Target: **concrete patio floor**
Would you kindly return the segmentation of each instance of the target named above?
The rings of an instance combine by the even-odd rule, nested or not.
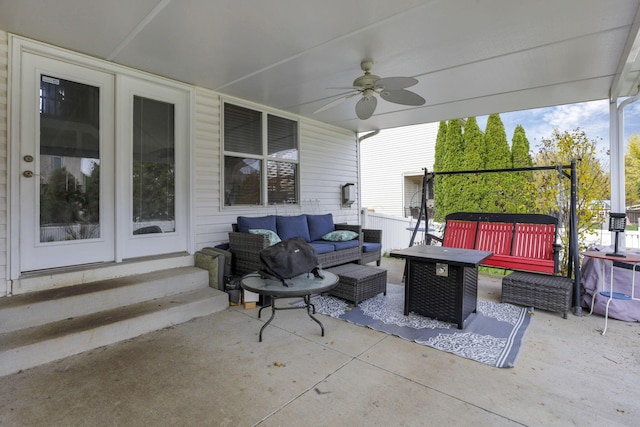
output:
[[[257,319],[257,309],[234,308],[122,342],[0,378],[0,425],[13,426],[418,426],[470,425],[585,426],[640,425],[640,335],[639,324],[610,320],[607,334],[602,337],[603,316],[570,316],[565,320],[558,314],[536,310],[514,369],[499,369],[322,315],[326,336],[321,338],[319,327],[300,310],[279,311],[273,323],[265,329],[263,343],[258,343],[258,332],[264,321]],[[479,298],[500,301],[500,277],[480,275]],[[400,283],[403,263],[399,260],[384,258],[389,283]]]

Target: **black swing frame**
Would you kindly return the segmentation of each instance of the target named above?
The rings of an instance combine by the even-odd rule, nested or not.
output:
[[[570,212],[569,225],[568,278],[574,277],[574,292],[573,311],[575,316],[582,316],[582,308],[581,303],[582,299],[581,290],[580,263],[578,251],[577,214],[577,175],[576,160],[572,159],[570,165],[540,166],[499,169],[428,172],[427,168],[423,168],[422,197],[418,218],[425,218],[425,227],[428,227],[428,213],[427,206],[428,188],[432,183],[436,175],[447,175],[512,172],[549,170],[556,170],[560,176],[570,179],[571,184],[570,189]],[[413,246],[421,221],[417,221],[410,240],[409,247]]]

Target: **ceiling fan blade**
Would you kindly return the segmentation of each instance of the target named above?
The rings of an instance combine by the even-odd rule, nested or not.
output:
[[[384,91],[380,93],[381,97],[387,101],[394,103],[405,105],[418,106],[423,105],[427,102],[423,97],[413,92],[402,89],[398,90],[394,90]]]
[[[384,89],[389,91],[403,89],[414,85],[418,83],[417,79],[410,77],[389,77],[378,79],[375,83],[375,87],[380,87]]]
[[[313,114],[316,114],[334,107],[351,98],[359,94],[359,92],[353,92],[355,93],[348,94],[334,100],[314,111]]]
[[[356,105],[355,110],[357,115],[360,120],[365,120],[371,117],[375,110],[377,103],[377,99],[373,96],[368,97],[364,97],[360,99]]]

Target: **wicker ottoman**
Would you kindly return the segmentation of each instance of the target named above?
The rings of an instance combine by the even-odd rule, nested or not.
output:
[[[380,293],[386,294],[387,270],[356,264],[346,264],[338,266],[327,269],[327,270],[339,276],[339,281],[338,285],[329,291],[329,294],[339,297],[354,303],[356,305],[362,301],[372,297]]]
[[[571,308],[573,281],[565,277],[523,272],[515,272],[505,276],[502,280],[502,302],[534,307],[545,310],[562,313],[563,318],[567,319],[567,314]]]

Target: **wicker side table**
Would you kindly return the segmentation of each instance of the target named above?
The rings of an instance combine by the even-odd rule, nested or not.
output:
[[[386,294],[387,274],[386,270],[373,267],[355,264],[344,264],[326,270],[339,276],[339,281],[338,285],[330,290],[328,294],[339,297],[358,305],[360,302],[370,298],[380,293]]]
[[[563,318],[566,319],[567,315],[571,308],[571,302],[573,286],[573,281],[565,277],[523,272],[515,272],[505,276],[502,280],[502,294],[501,301],[505,303],[511,303],[526,306],[530,306],[549,311],[562,313]]]

